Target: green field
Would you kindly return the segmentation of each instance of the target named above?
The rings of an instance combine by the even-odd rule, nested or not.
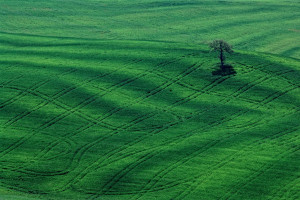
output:
[[[193,200],[262,199],[277,200],[286,199],[295,200],[300,199],[300,59],[300,3],[295,0],[285,1],[265,0],[261,1],[241,0],[216,1],[210,0],[130,0],[111,1],[85,0],[1,0],[0,5],[0,199],[21,200],[44,199],[138,199]],[[217,55],[208,48],[208,41],[221,38],[233,44],[235,52],[227,60],[238,74],[225,76],[216,76],[211,74],[218,62]]]

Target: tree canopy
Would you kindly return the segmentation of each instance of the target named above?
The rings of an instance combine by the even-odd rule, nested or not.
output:
[[[226,59],[225,52],[229,53],[233,53],[232,46],[225,41],[223,40],[214,40],[214,41],[209,44],[211,45],[209,45],[212,50],[218,52],[219,54],[220,62],[221,66],[220,66],[223,71],[224,69],[224,63]]]

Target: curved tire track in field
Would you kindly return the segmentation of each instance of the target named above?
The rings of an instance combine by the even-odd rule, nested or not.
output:
[[[203,88],[203,90],[207,91],[218,85],[220,83],[228,79],[230,77],[223,78],[221,77],[217,79]],[[183,99],[181,100],[183,101],[179,101],[175,102],[176,103],[170,106],[171,107],[173,107],[179,104],[181,104],[186,102],[189,100]],[[202,95],[201,94],[197,94],[197,96],[194,95],[196,94],[192,95],[195,99],[198,95]],[[202,112],[204,111],[199,111]],[[158,133],[153,133],[156,134]],[[148,136],[149,137],[152,135]]]
[[[145,100],[145,99],[150,97],[156,94],[173,84],[177,81],[178,81],[185,76],[189,75],[192,71],[196,70],[199,66],[198,67],[194,67],[197,65],[193,65],[192,68],[193,69],[187,70],[189,69],[186,70],[174,80],[174,82],[170,82],[168,81],[154,89],[149,93],[137,99],[134,103],[139,103],[141,101]],[[94,145],[98,143],[100,141],[96,140],[97,141],[93,142],[93,145],[89,144],[88,146],[90,146],[85,150],[83,151],[85,152]],[[118,133],[118,131],[111,133],[109,137]],[[83,154],[79,156],[80,160]],[[119,108],[118,107],[117,112],[121,109]],[[131,102],[131,104],[127,106],[127,107],[133,104]],[[100,138],[101,140],[104,138]],[[81,160],[77,161],[80,162],[80,161]],[[151,115],[150,117],[152,117]],[[135,125],[134,123],[133,125]],[[84,130],[86,130],[85,128]],[[154,114],[155,116],[155,113]]]
[[[270,71],[265,69],[261,69],[261,67],[272,66],[272,64],[266,65],[263,63],[259,63],[261,64],[256,65],[256,67],[240,62],[235,62],[238,64],[245,67],[252,69],[253,71],[256,70],[260,71],[261,72],[267,76],[269,76],[271,74],[277,74],[277,78],[279,78],[287,82],[291,85],[299,85],[300,83],[300,82],[296,83],[291,82],[291,80],[283,76],[281,76],[288,73],[292,73],[296,71],[290,69],[286,70]]]
[[[48,83],[52,80],[50,79],[46,79],[48,80],[39,81],[39,82],[34,84],[28,88],[26,88],[17,95],[0,104],[0,110],[9,105],[15,102],[23,97],[27,95],[28,91],[35,91],[39,88]],[[60,74],[55,76],[58,77],[64,76],[71,73],[72,73],[76,71],[76,69],[72,69]],[[10,83],[6,84],[0,86],[3,88],[5,88]]]
[[[87,126],[89,127],[86,127],[82,130],[79,131],[81,132],[91,127],[92,126]],[[120,109],[115,110],[118,111]],[[155,91],[156,93],[158,92],[156,91]],[[149,97],[149,94],[148,95]],[[147,97],[147,96],[146,95],[146,97]]]
[[[291,190],[294,190],[296,193],[296,194],[293,195],[290,199],[297,199],[297,197],[296,195],[298,191],[299,194],[299,191],[297,185],[300,181],[300,177],[295,177],[294,180],[289,183],[280,189],[278,189],[273,195],[272,193],[272,198],[267,198],[270,200],[277,200],[288,199],[287,196],[285,199],[286,193],[289,196],[291,196],[290,193]],[[295,198],[292,198],[293,197]]]
[[[9,146],[5,151],[1,152],[2,153],[5,155],[21,145],[31,137],[35,135],[37,132],[34,133],[29,135],[28,135],[21,139],[13,145]],[[129,83],[130,83],[139,78],[148,75],[144,73],[141,73],[139,77],[135,76],[135,77],[131,79],[127,79],[123,81],[118,84],[113,85],[108,92],[112,92],[112,88],[119,87],[120,87]],[[61,116],[56,116],[55,118],[43,124],[39,129],[40,130],[42,130],[54,124],[58,121],[67,116],[63,115],[65,116],[59,115]],[[163,65],[172,63],[178,61],[176,60],[174,61],[170,61],[166,63],[162,63],[158,66],[163,66]],[[112,114],[117,112],[122,109],[117,108],[112,112],[114,113],[110,113],[107,117],[111,116]],[[93,98],[89,98],[89,100],[88,104],[95,100]],[[90,126],[82,130],[81,131],[87,130],[85,129],[92,127]],[[51,148],[56,147],[52,143]],[[57,140],[56,145],[60,142],[58,141]],[[78,105],[77,108],[78,110],[83,107],[78,108]],[[47,153],[50,150],[46,150]],[[153,70],[148,70],[151,71],[156,69],[151,69]],[[106,94],[106,93],[102,95],[102,96]],[[62,172],[60,173],[64,173],[66,172]],[[72,113],[74,112],[73,110]],[[99,123],[99,118],[98,121]],[[157,90],[156,92],[158,92]],[[69,114],[71,114],[70,112]]]
[[[137,191],[136,193],[132,191],[132,192],[129,193],[131,194],[135,194],[146,193],[150,191],[150,192],[160,190],[165,189],[176,186],[180,184],[180,180],[179,182],[175,182],[170,184],[167,185],[169,186],[162,187],[164,188],[160,187],[159,186],[159,190],[158,188],[154,188],[147,190],[143,190],[143,192],[141,192]],[[150,151],[151,149],[151,152],[154,150],[159,148],[160,147],[155,147],[148,150],[146,151]],[[115,192],[111,192],[107,193],[107,192],[104,194],[109,195],[113,195],[114,193]],[[89,194],[93,193],[93,191],[88,191],[87,194]],[[190,181],[188,180],[184,181],[185,183]],[[127,194],[130,192],[127,192],[123,194]],[[235,136],[241,133],[236,133],[238,134],[234,135]],[[230,138],[234,136],[232,136],[227,137]],[[157,154],[157,150],[156,152],[153,154]],[[119,194],[121,193],[117,193],[115,194]],[[119,160],[118,158],[116,161]],[[109,162],[107,165],[110,164]],[[216,124],[221,124],[219,123],[218,123]],[[251,127],[249,128],[254,128],[252,127]],[[223,141],[221,140],[220,140],[221,142]],[[207,150],[206,148],[205,152]],[[95,197],[93,198],[98,198],[96,197]],[[173,140],[172,143],[174,142]],[[161,176],[160,178],[162,178]]]
[[[137,80],[137,79],[145,76],[149,74],[148,73],[143,72],[138,75],[140,76],[135,76],[134,78],[130,78],[120,82],[117,84],[115,84],[108,89],[103,93],[100,96],[100,97],[105,95],[113,91],[113,89],[115,89],[121,87],[134,81]],[[130,107],[128,106],[135,104],[133,103],[130,104],[125,106],[126,107],[120,108],[116,108],[105,114],[103,115],[105,116],[100,116],[100,118],[96,119],[96,122],[100,122],[102,123],[104,119],[105,119],[120,111],[125,108]],[[97,97],[95,94],[95,98],[98,97],[99,99],[99,94]],[[91,127],[89,123],[88,125],[89,125],[88,129],[89,128]],[[147,96],[147,97],[148,98],[150,95]],[[91,100],[94,101],[94,99]],[[79,111],[81,109],[80,107]],[[83,131],[82,129],[81,133]],[[135,103],[137,103],[136,101]],[[84,130],[86,130],[85,128]],[[95,123],[94,124],[95,126]]]
[[[97,75],[94,77],[83,82],[76,86],[71,86],[60,91],[59,91],[51,97],[51,98],[45,95],[41,96],[41,92],[34,90],[30,88],[23,88],[24,92],[26,92],[40,97],[46,101],[39,104],[31,111],[24,112],[12,119],[5,123],[9,126],[33,112],[43,107],[49,103],[53,103],[57,102],[59,98],[75,90],[79,87],[81,87],[91,82],[110,75],[118,71],[127,66],[126,64],[124,67],[120,68],[108,73]],[[60,105],[56,104],[57,106],[62,107],[62,105],[66,107],[69,107],[69,109],[65,109],[66,111],[70,111],[70,107],[66,104],[59,102],[62,104]],[[63,76],[70,73],[77,71],[78,70],[74,69],[58,76]],[[20,90],[22,91],[19,87],[10,87],[13,89]],[[48,82],[51,81],[49,78]],[[133,62],[136,63],[138,62]]]
[[[83,107],[81,104],[86,103],[88,103],[86,102],[81,102],[81,103],[71,110],[68,110],[61,114],[48,121],[43,124],[33,133],[28,135],[23,138],[21,138],[18,142],[14,143],[16,144],[15,148],[13,144],[9,146],[9,148],[0,153],[0,157],[4,156],[5,155],[21,145],[31,137],[35,135],[40,130],[42,130],[54,124],[60,120],[68,116]],[[76,89],[78,87],[70,87],[68,88],[63,90],[58,93],[62,93],[58,96],[66,95],[65,94]],[[83,106],[87,105],[95,101],[94,97],[95,95],[87,99],[89,101],[88,104],[86,104]],[[100,78],[99,75],[85,82],[86,83],[90,82],[93,80]],[[48,99],[44,99],[47,101],[40,103],[42,104],[41,107],[47,105],[47,103]],[[30,92],[27,88],[26,91],[26,92]],[[102,77],[106,75],[100,75]],[[124,81],[120,82],[123,84]],[[19,88],[11,87],[17,89]],[[51,80],[47,80],[48,82]],[[34,93],[30,93],[32,94],[34,94]],[[26,115],[28,115],[27,112]]]
[[[221,199],[225,199],[227,200],[231,198],[231,197],[235,195],[241,190],[254,181],[273,167],[276,163],[274,164],[266,164],[261,167],[258,171],[252,174],[243,182],[234,186],[231,190],[226,193]],[[298,147],[294,147],[292,148],[279,154],[277,158],[277,161],[279,161],[284,158],[288,155],[290,155],[300,150],[300,148]]]
[[[287,93],[288,92],[289,92],[288,90],[287,92],[283,93],[285,92],[280,92],[277,94],[271,95],[273,96],[266,99],[268,100],[262,100],[266,102],[266,104],[267,104],[272,101],[273,101],[274,96],[275,98],[275,99]],[[196,95],[191,95],[191,98],[193,98],[194,96],[198,96]],[[110,184],[108,184],[108,187],[111,188],[113,187],[109,187],[112,185]],[[180,102],[178,103],[179,102],[176,102],[180,105],[182,103]],[[146,157],[144,157],[141,161],[144,159],[146,159]],[[86,130],[90,127],[87,127],[88,128],[83,130]],[[293,88],[292,86],[290,92],[292,89],[293,91],[292,87]],[[150,160],[151,158],[149,154]],[[94,125],[89,126],[91,127],[92,126]],[[124,177],[126,175],[125,173]],[[196,98],[198,97],[194,97]],[[124,130],[126,130],[125,128]]]
[[[184,199],[194,191],[205,181],[204,176],[207,177],[211,175],[214,171],[224,166],[231,161],[235,160],[237,158],[243,153],[251,150],[255,144],[259,144],[260,145],[266,142],[266,140],[270,140],[275,139],[279,136],[282,136],[296,131],[299,129],[294,129],[292,130],[280,131],[270,136],[267,136],[263,138],[259,139],[256,140],[246,147],[235,153],[234,153],[226,158],[226,159],[216,164],[209,169],[206,173],[194,178],[194,180],[190,186],[184,191],[183,191],[178,195],[172,198],[175,199]],[[202,179],[199,181],[200,177]]]
[[[245,113],[242,113],[237,116],[239,116]],[[222,121],[222,123],[223,123],[223,122]]]

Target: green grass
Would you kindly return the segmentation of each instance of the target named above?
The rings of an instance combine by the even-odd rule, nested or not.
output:
[[[4,0],[0,5],[0,199],[194,199],[300,199],[299,160],[300,79],[298,39],[298,32],[285,30],[298,30],[297,11],[299,4],[295,1],[286,2],[266,1],[198,1],[125,1],[22,1]],[[216,56],[203,43],[220,36],[236,45],[236,52],[226,61],[233,66],[237,74],[229,76],[213,76],[212,71],[217,62]],[[222,17],[221,13],[226,14],[227,18]]]
[[[251,50],[279,54],[290,57],[300,58],[300,51],[299,47],[300,35],[299,15],[300,4],[298,0],[283,1],[273,0],[228,0],[224,1],[204,0],[161,0],[157,1],[151,0],[123,0],[119,1],[113,0],[93,0],[83,1],[79,0],[65,1],[52,0],[46,1],[30,0],[1,0],[0,5],[0,26],[2,32],[29,34],[45,36],[74,37],[78,38],[111,39],[154,40],[180,42],[193,44],[206,43],[217,38],[223,39],[231,43],[238,49]]]

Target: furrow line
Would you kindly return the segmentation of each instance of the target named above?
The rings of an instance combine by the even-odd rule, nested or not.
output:
[[[174,197],[174,199],[183,199],[186,197],[198,188],[205,180],[206,179],[202,178],[203,176],[207,177],[211,175],[214,171],[224,166],[228,163],[234,160],[238,157],[243,153],[247,151],[250,151],[254,144],[261,144],[267,142],[265,141],[273,138],[273,137],[278,135],[279,134],[285,135],[295,131],[295,129],[292,130],[287,130],[282,132],[280,131],[277,133],[273,135],[264,137],[263,139],[258,139],[246,147],[237,152],[233,153],[233,154],[226,157],[225,159],[211,167],[206,173],[199,176],[195,177],[193,182],[191,186],[184,191],[179,194],[178,196]],[[201,181],[197,183],[197,182],[201,177],[202,179]]]

